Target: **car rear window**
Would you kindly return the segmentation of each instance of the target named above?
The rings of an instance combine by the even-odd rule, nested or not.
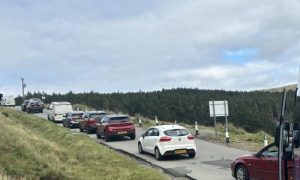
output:
[[[168,136],[185,136],[189,134],[189,132],[185,129],[170,129],[172,130],[168,130],[164,131],[164,134]]]
[[[83,113],[75,113],[77,114],[72,114],[72,117],[80,117],[80,119],[83,115]]]
[[[124,122],[128,122],[129,120],[129,118],[127,117],[113,117],[109,119],[109,123],[113,123]]]
[[[92,113],[88,116],[90,116],[90,118],[101,118],[105,116],[107,114],[105,113]]]

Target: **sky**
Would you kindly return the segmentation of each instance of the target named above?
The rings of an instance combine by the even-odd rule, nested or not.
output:
[[[0,0],[0,93],[7,95],[18,95],[22,94],[20,77],[24,77],[26,85],[25,92],[39,91],[48,93],[85,92],[93,91],[103,93],[149,91],[182,87],[204,89],[218,89],[244,91],[270,88],[297,83],[300,60],[300,2],[296,0],[253,0],[249,1],[233,0],[191,0],[187,1],[177,0],[116,0],[112,1],[102,0],[53,0],[49,1],[31,0]]]

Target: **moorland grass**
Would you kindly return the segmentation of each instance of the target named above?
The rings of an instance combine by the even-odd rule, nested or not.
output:
[[[149,168],[138,164],[138,162],[123,156],[106,147],[96,143],[85,134],[72,132],[65,128],[60,127],[55,124],[32,115],[14,110],[4,108],[0,108],[0,168],[8,175],[29,179],[103,179],[155,179],[159,180],[168,178],[156,169]]]

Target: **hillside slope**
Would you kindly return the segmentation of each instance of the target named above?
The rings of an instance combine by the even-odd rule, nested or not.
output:
[[[24,113],[8,109],[0,108],[0,172],[3,170],[6,174],[28,179],[77,179],[79,180],[94,179],[155,179],[159,180],[168,178],[156,170],[142,166],[136,162],[120,155],[113,151],[97,143],[86,135],[79,133],[73,133],[67,129],[29,114]]]

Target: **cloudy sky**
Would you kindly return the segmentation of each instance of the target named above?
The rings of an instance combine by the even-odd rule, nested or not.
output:
[[[0,0],[0,93],[17,95],[21,93],[21,82],[20,77],[24,77],[27,85],[26,91],[65,92],[87,92],[92,90],[98,92],[109,92],[148,91],[180,87],[185,87],[205,89],[248,90],[261,89],[296,83],[300,61],[300,3],[296,0],[253,0],[249,1],[233,0],[191,0],[187,1],[177,0],[116,0],[112,1],[102,0],[53,0],[49,1],[31,0]]]

